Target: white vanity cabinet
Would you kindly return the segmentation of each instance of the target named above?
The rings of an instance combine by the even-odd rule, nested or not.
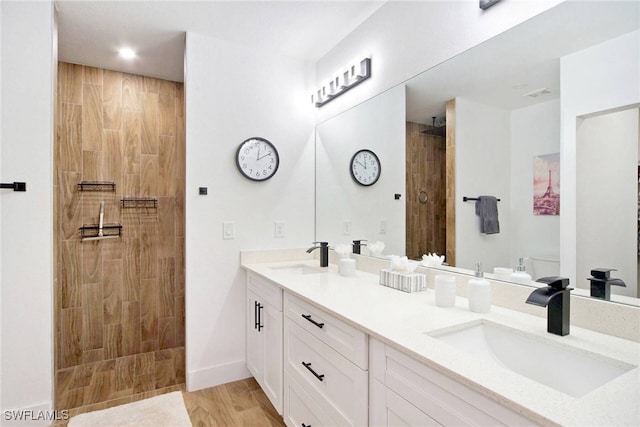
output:
[[[284,298],[284,421],[290,427],[310,426],[314,427],[327,426],[368,426],[368,338],[366,334],[356,329],[330,314],[286,292]]]
[[[247,367],[261,387],[279,414],[282,414],[283,384],[283,324],[282,301],[282,289],[278,286],[259,276],[249,272],[247,276],[247,308],[246,313],[247,337]]]
[[[423,364],[375,339],[370,340],[370,426],[401,426],[405,425],[444,426],[535,426],[534,422]]]

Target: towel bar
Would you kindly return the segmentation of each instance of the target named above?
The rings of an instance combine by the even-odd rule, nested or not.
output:
[[[477,201],[478,199],[479,198],[475,198],[464,196],[463,197],[463,202],[472,201]],[[497,198],[496,200],[497,200],[498,202],[502,200],[498,198]]]

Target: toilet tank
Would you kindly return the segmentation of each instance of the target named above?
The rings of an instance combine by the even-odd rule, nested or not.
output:
[[[549,254],[536,254],[530,256],[528,259],[529,263],[526,267],[533,280],[543,277],[558,276],[560,275],[560,266],[559,255]]]

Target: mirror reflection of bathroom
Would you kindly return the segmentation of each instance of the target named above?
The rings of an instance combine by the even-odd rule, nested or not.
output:
[[[640,119],[640,109],[637,105],[578,117],[576,127],[577,144],[576,149],[576,237],[577,287],[589,289],[589,282],[584,280],[594,268],[612,268],[611,276],[622,280],[626,286],[611,286],[612,298],[638,297],[640,233],[629,233],[631,229],[639,230],[640,218],[640,177],[638,173],[640,137],[639,127]]]
[[[428,118],[422,123],[407,121],[406,128],[406,247],[405,255],[411,259],[421,259],[423,254],[432,253],[445,254],[446,248],[446,123],[445,113],[443,110],[439,115]]]

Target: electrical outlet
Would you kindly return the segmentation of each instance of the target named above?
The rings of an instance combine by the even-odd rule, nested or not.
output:
[[[223,222],[223,239],[227,240],[228,239],[235,239],[235,223],[233,222]]]
[[[285,236],[285,223],[282,221],[275,221],[274,224],[274,236],[277,238],[284,238]]]
[[[385,220],[381,220],[380,222],[380,226],[379,233],[382,234],[386,234],[387,230],[387,221]]]
[[[343,234],[346,235],[351,235],[352,229],[352,222],[350,221],[344,221],[343,226]]]

